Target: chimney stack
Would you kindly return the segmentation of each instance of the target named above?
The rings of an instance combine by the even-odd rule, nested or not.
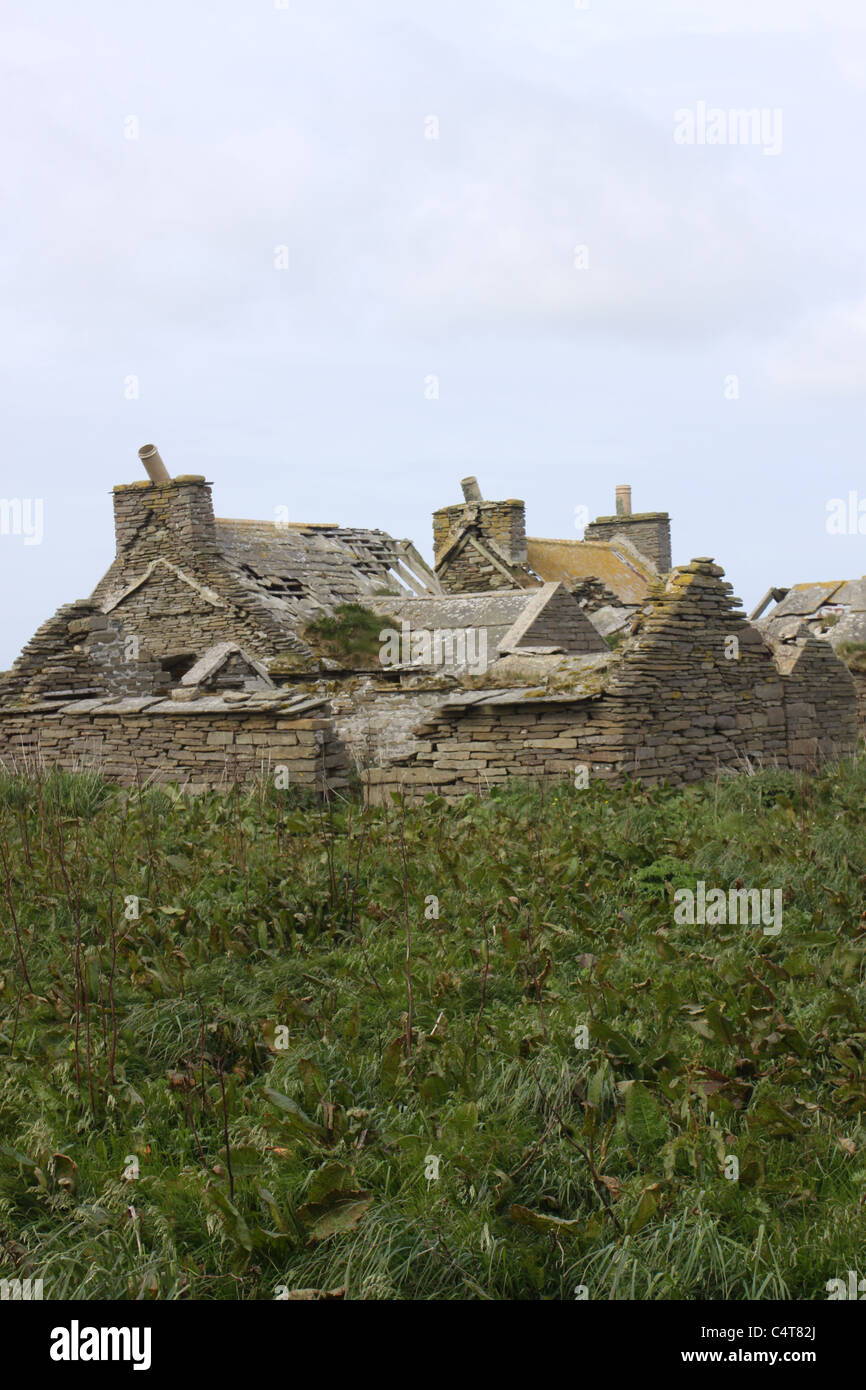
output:
[[[434,553],[438,567],[446,552],[462,537],[474,537],[491,545],[495,558],[486,559],[476,546],[462,544],[450,562],[443,586],[447,592],[478,592],[513,586],[504,566],[523,566],[526,561],[525,503],[513,498],[502,501],[484,500],[475,475],[461,479],[464,502],[441,508],[433,514]]]
[[[161,557],[177,564],[217,549],[217,539],[210,484],[203,475],[184,474],[171,478],[155,445],[149,443],[137,450],[149,478],[115,486],[113,490],[117,557],[135,555],[136,564]]]
[[[597,518],[584,529],[584,541],[609,541],[618,535],[623,536],[654,565],[658,572],[663,575],[671,570],[671,559],[670,516],[663,512],[632,513],[631,486],[618,484],[615,489],[615,515]]]
[[[152,483],[159,485],[164,485],[170,482],[171,480],[158,450],[154,444],[147,444],[138,449],[139,457],[145,468]]]

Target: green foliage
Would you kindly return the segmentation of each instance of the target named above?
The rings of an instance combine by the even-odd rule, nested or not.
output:
[[[355,800],[316,805],[261,787],[187,799],[172,788],[119,789],[92,777],[3,778],[0,792],[0,1278],[43,1278],[46,1298],[268,1299],[306,1289],[353,1299],[571,1299],[583,1284],[593,1299],[822,1299],[826,1281],[862,1264],[866,1094],[866,760],[806,776],[772,771],[685,790],[513,785],[484,799],[365,810]],[[778,937],[748,925],[675,925],[673,893],[697,883],[782,889],[785,919]]]
[[[348,666],[368,665],[377,661],[381,645],[379,634],[385,627],[394,626],[395,620],[377,614],[357,603],[339,605],[332,616],[323,616],[308,624],[304,633],[305,638],[319,646],[328,657],[344,662]]]

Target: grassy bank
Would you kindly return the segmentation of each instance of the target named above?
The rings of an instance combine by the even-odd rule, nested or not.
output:
[[[369,811],[340,800],[323,809],[271,789],[187,799],[159,789],[122,791],[88,775],[0,783],[0,1278],[42,1277],[46,1297],[274,1298],[280,1290],[328,1290],[352,1298],[481,1298],[608,1299],[825,1298],[825,1282],[858,1267],[864,1235],[866,1068],[866,761],[807,778],[772,771],[683,792],[520,787],[479,802]],[[697,884],[782,890],[783,929],[773,937],[757,925],[676,925],[672,894]]]

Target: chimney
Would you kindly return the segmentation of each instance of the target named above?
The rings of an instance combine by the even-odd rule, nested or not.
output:
[[[145,468],[152,483],[159,485],[165,484],[171,481],[158,450],[154,444],[147,444],[140,447],[138,451],[139,457]]]
[[[150,477],[132,483],[115,486],[113,492],[117,556],[134,556],[137,565],[162,556],[180,565],[216,549],[217,541],[210,483],[202,475],[182,475],[170,477],[155,445],[149,444],[138,450],[139,457]]]
[[[522,500],[512,498],[501,501],[484,501],[476,477],[470,476],[461,480],[464,502],[438,509],[433,515],[434,553],[438,560],[456,537],[467,530],[481,539],[492,543],[496,555],[507,565],[522,565],[526,562],[525,506]],[[474,558],[477,552],[469,550],[473,565],[481,565],[484,575],[464,576],[463,589],[467,592],[494,588],[508,582],[501,569]],[[457,591],[457,579],[452,575],[450,591]]]
[[[663,512],[632,513],[631,486],[618,484],[615,489],[615,515],[598,517],[585,528],[583,540],[588,541],[608,541],[619,535],[626,537],[655,567],[660,574],[667,574],[671,568],[671,549],[670,516]]]

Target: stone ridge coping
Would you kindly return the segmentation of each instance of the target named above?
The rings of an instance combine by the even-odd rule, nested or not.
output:
[[[179,475],[164,483],[154,483],[148,479],[140,479],[130,483],[116,485],[111,489],[115,493],[130,491],[139,491],[147,489],[158,489],[164,491],[169,488],[177,486],[194,485],[199,486],[203,484],[211,487],[213,483],[208,483],[204,475]]]
[[[89,716],[142,714],[184,717],[188,714],[199,714],[243,717],[250,714],[272,714],[281,718],[293,715],[301,716],[315,709],[321,709],[329,704],[327,697],[256,697],[228,700],[218,696],[190,700],[178,701],[161,697],[83,699],[75,701],[48,701],[0,705],[0,718],[52,713],[64,715],[84,714]]]
[[[653,511],[644,513],[630,513],[609,515],[596,517],[589,525],[601,523],[619,522],[627,523],[631,521],[654,520],[662,519],[670,521],[670,515],[666,512]]]

